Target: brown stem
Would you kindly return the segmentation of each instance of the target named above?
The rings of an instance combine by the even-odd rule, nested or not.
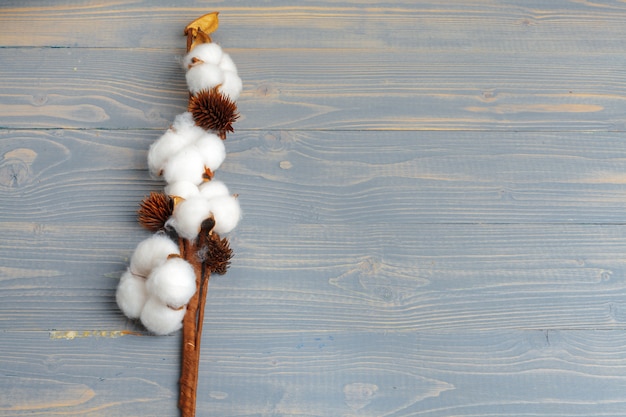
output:
[[[202,326],[207,290],[206,292],[207,283],[210,273],[203,268],[202,263],[196,255],[198,248],[196,244],[180,238],[184,251],[181,255],[193,266],[196,276],[197,291],[189,301],[183,322],[182,359],[181,368],[179,406],[182,417],[195,417],[197,386]]]
[[[199,297],[201,301],[198,307],[198,318],[197,335],[196,333],[197,341],[197,346],[200,346],[203,325],[204,315],[204,310],[206,298],[208,291],[208,283],[210,276],[210,272],[207,268],[203,266],[202,271],[202,281],[199,291]]]
[[[200,350],[204,317],[204,312],[208,290],[208,283],[210,276],[210,271],[203,265],[200,272],[201,274],[201,281],[200,286],[197,292],[199,297],[198,298],[197,323],[196,330],[196,337],[195,341],[196,347],[196,359],[197,363],[194,376],[194,390],[197,390],[199,374]]]
[[[194,269],[196,277],[196,291],[190,300],[187,306],[187,310],[183,319],[182,338],[181,369],[179,383],[180,388],[178,406],[181,412],[181,417],[195,417],[197,383],[197,379],[199,364],[199,347],[197,335],[197,312],[200,301],[200,296],[199,292],[202,276],[202,269],[195,259],[193,246],[187,239],[179,238],[179,246],[181,249],[181,256],[185,259],[190,262]],[[190,51],[194,36],[192,31],[187,32],[187,40],[186,51]]]
[[[206,243],[204,237],[191,242],[187,239],[179,238],[179,246],[181,250],[181,256],[193,266],[196,277],[196,292],[190,300],[187,306],[187,310],[183,319],[183,328],[181,368],[180,380],[179,407],[181,411],[181,417],[195,417],[197,391],[200,356],[200,349],[204,316],[204,309],[207,295],[210,270],[198,256],[199,249]],[[210,42],[211,38],[198,27],[194,30],[188,27],[185,31],[187,38],[187,53],[191,50],[197,37],[201,38],[202,42]],[[215,25],[213,29],[217,28],[217,13],[213,15]],[[201,18],[209,17],[214,14],[208,14]]]
[[[192,42],[193,44],[194,37],[193,30],[192,32],[191,30],[187,32],[187,38],[186,51],[189,52],[191,48]]]

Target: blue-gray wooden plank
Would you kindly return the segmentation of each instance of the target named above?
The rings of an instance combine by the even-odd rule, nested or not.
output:
[[[586,130],[623,131],[626,104],[622,70],[626,65],[626,55],[611,53],[581,53],[541,54],[530,51],[522,53],[505,51],[497,54],[480,52],[408,52],[402,49],[231,49],[224,45],[236,61],[244,83],[244,90],[238,102],[241,118],[236,124],[236,130],[440,130],[557,131]],[[185,110],[188,98],[183,71],[178,61],[185,51],[181,49],[0,48],[0,128],[94,128],[117,129],[141,128],[162,129],[169,125],[175,115]]]
[[[231,237],[236,256],[226,277],[214,276],[207,304],[207,317],[220,317],[212,327],[221,333],[261,333],[288,330],[316,331],[321,329],[400,332],[424,330],[557,329],[624,329],[626,284],[624,278],[626,243],[626,225],[491,225],[473,224],[461,225],[345,224],[256,224],[245,220]],[[136,227],[120,227],[104,223],[84,224],[56,223],[51,225],[2,223],[0,301],[2,328],[14,330],[141,330],[138,326],[125,320],[115,305],[114,292],[120,275],[126,266],[134,244],[147,235]]]
[[[107,0],[96,2],[89,0],[58,0],[53,3],[45,0],[4,0],[0,6],[0,46],[98,47],[143,48],[180,47],[183,28],[195,17],[214,10],[220,11],[220,30],[214,35],[217,41],[234,48],[331,48],[343,47],[364,49],[398,47],[422,51],[424,59],[429,59],[428,52],[448,50],[468,55],[478,52],[491,52],[491,58],[505,51],[544,53],[559,55],[566,51],[581,53],[610,52],[622,54],[625,35],[626,6],[620,1],[586,2],[569,0],[533,1],[523,0],[479,2],[468,0],[407,0],[382,2],[375,0],[315,1],[307,0],[296,3],[287,0],[257,1],[214,1],[186,0],[173,3],[167,0]]]
[[[558,415],[579,416],[621,416],[626,406],[624,363],[624,331],[571,330],[503,331],[412,332],[408,333],[329,331],[226,335],[215,333],[208,327],[203,339],[204,348],[200,366],[198,415],[227,417],[264,415],[322,417],[330,416],[403,417],[422,415],[433,417],[490,415],[507,416],[530,415],[543,417]],[[0,367],[4,386],[0,398],[0,416],[47,415],[120,416],[171,416],[176,414],[178,337],[105,337],[36,332],[5,332],[0,339]]]
[[[512,223],[621,224],[626,217],[623,207],[626,200],[626,143],[621,132],[422,132],[390,131],[380,132],[291,131],[263,131],[238,132],[226,140],[227,159],[216,175],[238,193],[244,208],[244,221],[254,225],[297,224],[410,224]],[[141,199],[151,191],[162,190],[163,182],[151,179],[147,171],[146,153],[151,143],[159,137],[161,130],[21,130],[0,130],[0,220],[6,222],[98,224],[135,227],[136,210]]]

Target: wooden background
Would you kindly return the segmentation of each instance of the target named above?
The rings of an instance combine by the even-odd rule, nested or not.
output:
[[[625,416],[626,407],[626,3],[622,1],[531,0],[259,1],[3,0],[0,11],[0,416],[176,416],[180,335],[153,337],[118,312],[114,290],[136,244],[148,235],[136,223],[135,212],[142,197],[163,187],[147,175],[146,150],[187,103],[184,75],[178,60],[185,50],[184,25],[206,12],[220,11],[220,28],[214,38],[234,57],[245,85],[238,105],[242,115],[227,143],[228,158],[217,176],[239,194],[245,217],[230,237],[236,254],[228,274],[211,280],[203,339],[198,416],[402,417],[419,416]]]

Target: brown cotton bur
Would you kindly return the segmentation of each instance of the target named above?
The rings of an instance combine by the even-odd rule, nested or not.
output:
[[[217,233],[213,233],[210,238],[207,247],[208,250],[207,257],[210,261],[207,265],[211,272],[220,275],[225,274],[230,265],[230,261],[233,255],[232,250],[230,247],[229,242],[227,238],[221,238]]]
[[[166,222],[172,214],[173,210],[173,201],[166,195],[162,193],[152,192],[142,201],[138,210],[138,219],[141,226],[153,232],[163,230]]]
[[[202,223],[201,229],[196,242],[196,251],[195,256],[202,266],[204,272],[207,276],[213,273],[223,275],[227,270],[230,265],[230,260],[233,255],[232,249],[230,248],[228,239],[220,237],[218,233],[214,232],[215,222],[214,218],[211,216]]]
[[[226,139],[226,134],[234,131],[232,125],[239,117],[236,104],[227,96],[219,92],[217,88],[206,90],[202,90],[190,98],[188,106],[188,111],[192,113],[196,125],[208,131],[215,131],[222,139]]]

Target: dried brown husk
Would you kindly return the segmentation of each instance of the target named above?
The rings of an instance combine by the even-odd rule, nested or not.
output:
[[[163,193],[152,192],[140,203],[140,207],[138,210],[138,220],[141,226],[153,232],[157,232],[164,229],[165,224],[172,214],[174,205],[173,200]]]
[[[237,108],[236,103],[227,96],[221,93],[216,87],[212,89],[202,90],[190,98],[188,106],[188,111],[192,113],[196,125],[206,130],[217,132],[222,139],[225,139],[226,134],[234,131],[232,124],[240,117]]]

